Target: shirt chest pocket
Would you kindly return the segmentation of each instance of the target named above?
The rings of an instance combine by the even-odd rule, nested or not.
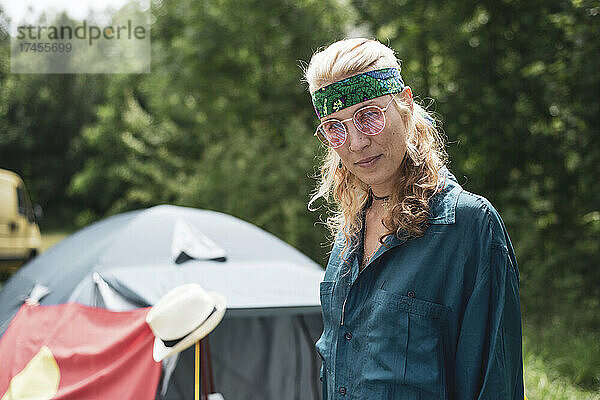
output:
[[[365,316],[368,320],[366,336],[368,353],[365,368],[365,377],[375,391],[380,387],[388,393],[392,387],[399,391],[409,391],[405,384],[419,393],[419,399],[445,399],[445,377],[443,353],[443,328],[449,310],[446,306],[377,289]],[[401,398],[401,393],[396,393],[396,398]]]

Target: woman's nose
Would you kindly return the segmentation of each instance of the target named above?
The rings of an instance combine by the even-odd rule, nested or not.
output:
[[[349,142],[349,150],[353,152],[358,152],[362,150],[370,144],[370,138],[366,135],[359,131],[352,122],[349,122],[346,127],[348,136],[347,139]]]

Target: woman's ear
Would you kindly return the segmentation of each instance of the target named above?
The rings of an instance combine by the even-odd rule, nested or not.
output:
[[[400,94],[402,101],[407,104],[411,111],[412,113],[413,109],[413,102],[412,91],[410,87],[406,86],[402,91]]]

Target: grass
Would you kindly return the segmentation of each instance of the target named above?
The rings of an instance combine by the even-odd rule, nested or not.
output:
[[[46,250],[61,240],[69,235],[69,232],[57,231],[55,232],[47,232],[42,233],[42,243],[40,249],[40,254]],[[0,288],[5,281],[24,264],[22,261],[4,261],[0,263]]]
[[[600,400],[600,332],[593,328],[594,324],[585,328],[585,321],[591,319],[583,309],[569,315],[554,315],[541,325],[524,320],[524,363],[526,392],[529,399]]]
[[[50,247],[57,243],[64,238],[70,234],[68,232],[56,231],[58,232],[53,232],[43,233],[42,236],[42,243],[41,247],[40,252],[42,252],[46,250]]]
[[[526,394],[529,400],[541,399],[546,400],[600,400],[600,394],[596,391],[588,391],[580,388],[565,378],[561,376],[554,370],[548,366],[548,362],[543,360],[541,357],[525,349],[524,356],[524,374]]]

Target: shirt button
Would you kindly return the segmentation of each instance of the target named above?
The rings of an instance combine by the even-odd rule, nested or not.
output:
[[[415,297],[415,293],[414,291],[410,291],[407,293],[408,297],[414,298]]]
[[[345,337],[347,340],[351,340],[352,338],[352,334],[349,332],[348,331],[345,335]]]
[[[344,387],[340,387],[339,392],[343,397],[346,393],[346,388]]]

